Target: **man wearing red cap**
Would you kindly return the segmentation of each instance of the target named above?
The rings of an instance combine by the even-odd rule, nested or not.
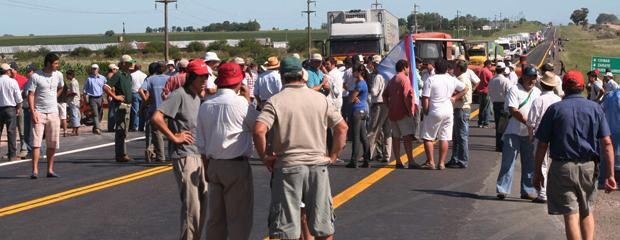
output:
[[[577,71],[570,71],[563,77],[563,87],[566,94],[563,100],[550,106],[543,116],[536,134],[538,145],[536,153],[536,171],[533,181],[535,188],[540,189],[544,183],[544,177],[540,169],[548,147],[552,161],[548,176],[547,185],[548,211],[550,215],[564,215],[566,235],[568,239],[594,239],[595,228],[592,210],[595,200],[598,169],[596,163],[603,160],[611,167],[614,163],[614,157],[609,126],[604,113],[600,105],[587,100],[581,95],[585,86],[583,75]],[[607,193],[617,189],[613,168],[608,168],[606,174],[604,186]]]
[[[253,125],[259,113],[250,103],[250,93],[246,86],[241,84],[245,77],[244,72],[239,64],[231,62],[220,64],[215,82],[218,90],[215,95],[209,98],[202,104],[198,113],[198,120],[196,144],[206,164],[209,192],[208,196],[209,206],[206,234],[208,239],[249,239],[252,227],[253,213],[253,184],[251,167],[248,160],[252,153],[252,135]]]
[[[206,218],[207,196],[206,167],[194,142],[196,132],[198,111],[201,103],[200,93],[204,91],[203,87],[209,75],[208,68],[202,60],[198,59],[188,64],[186,80],[181,88],[174,90],[152,116],[151,123],[165,135],[170,140],[170,154],[174,171],[179,188],[182,206],[181,211],[181,230],[180,239],[201,239]],[[167,125],[164,118],[168,119]]]

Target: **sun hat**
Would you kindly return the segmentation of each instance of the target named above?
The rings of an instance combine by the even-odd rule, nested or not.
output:
[[[266,64],[265,63],[265,67],[267,70],[271,70],[276,69],[280,67],[280,62],[277,57],[273,56],[271,57],[269,57]]]
[[[215,52],[207,52],[204,59],[205,62],[214,61],[221,62],[220,58],[218,56]]]
[[[556,76],[553,72],[549,71],[546,71],[541,80],[541,84],[543,84],[550,87],[555,87],[559,85],[561,83],[556,80]]]
[[[224,63],[219,66],[218,71],[218,76],[216,80],[215,79],[215,84],[219,87],[223,87],[234,86],[242,82],[245,77],[245,75],[240,65],[236,63],[232,62],[227,62],[229,63]]]

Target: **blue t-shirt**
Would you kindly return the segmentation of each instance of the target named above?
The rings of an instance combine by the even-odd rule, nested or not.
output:
[[[543,143],[550,143],[550,157],[554,160],[564,161],[571,160],[589,160],[592,158],[600,159],[600,146],[599,139],[610,135],[610,129],[605,115],[601,106],[592,101],[586,99],[579,94],[573,94],[567,96],[561,101],[551,105],[544,114],[536,133],[536,138]]]
[[[354,104],[353,107],[354,111],[367,109],[368,91],[368,87],[365,81],[361,80],[356,82],[354,90],[359,92],[358,98],[359,102]]]
[[[154,113],[156,109],[160,107],[163,101],[161,96],[163,91],[164,86],[169,78],[169,76],[163,74],[161,75],[153,75],[145,79],[145,80],[141,88],[149,92],[150,96],[151,105],[149,107],[148,112],[149,114]]]
[[[308,75],[307,87],[312,88],[317,86],[320,85],[323,78],[323,74],[320,70],[316,69],[311,69],[307,69]]]

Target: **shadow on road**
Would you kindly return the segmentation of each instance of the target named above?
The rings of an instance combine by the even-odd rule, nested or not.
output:
[[[500,200],[495,196],[486,196],[470,193],[454,191],[443,190],[423,189],[413,189],[412,191],[425,193],[429,194],[445,196],[459,198],[468,198],[476,200],[496,201],[513,202],[518,202],[531,204],[531,201],[519,199],[520,198],[512,198],[508,197],[504,200]]]

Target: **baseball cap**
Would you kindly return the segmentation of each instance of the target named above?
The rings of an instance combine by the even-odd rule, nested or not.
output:
[[[292,56],[298,59],[301,59],[301,57],[298,53],[294,53]]]
[[[189,60],[184,58],[179,61],[179,66],[182,68],[187,68],[189,64]]]
[[[210,73],[206,64],[203,60],[197,59],[193,59],[195,60],[190,61],[188,65],[187,70],[188,72],[193,73],[197,75],[206,75]]]
[[[569,89],[581,88],[585,86],[585,83],[584,78],[581,72],[574,70],[570,70],[564,75],[563,80],[563,86],[564,86]]]
[[[91,67],[91,69],[99,69],[99,68],[98,64],[92,64]]]
[[[503,62],[498,62],[496,65],[496,69],[505,69],[506,67],[505,63]]]
[[[537,76],[537,68],[532,65],[527,65],[523,71],[523,76]]]
[[[167,65],[175,65],[174,60],[168,60],[167,63]]]
[[[313,61],[321,61],[323,60],[323,56],[322,58],[321,54],[315,53],[314,55],[313,53],[310,60]]]
[[[12,69],[10,65],[5,63],[3,63],[0,65],[0,69],[3,71],[6,71]]]
[[[300,60],[294,57],[285,57],[280,63],[280,73],[298,72],[302,70],[302,64]]]
[[[127,55],[123,55],[121,58],[120,62],[123,63],[127,62],[130,63],[134,63],[136,62],[131,56],[126,54]]]
[[[118,70],[120,68],[115,64],[109,64],[108,67],[110,69],[114,69]]]
[[[244,59],[239,57],[235,57],[233,61],[235,63],[241,65],[245,65],[245,61]]]
[[[232,62],[227,62],[229,63],[224,63],[219,66],[218,71],[218,76],[216,80],[215,79],[215,84],[219,87],[235,86],[241,82],[246,77],[240,65]]]
[[[612,72],[608,72],[604,75],[607,77],[613,78],[614,76]]]

